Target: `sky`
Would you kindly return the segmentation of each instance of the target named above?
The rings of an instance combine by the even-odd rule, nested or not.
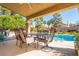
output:
[[[79,23],[79,12],[77,8],[74,8],[70,9],[60,12],[62,18],[62,22],[65,24],[75,24]],[[49,19],[53,18],[52,14],[45,16],[42,18],[46,21],[51,20]]]

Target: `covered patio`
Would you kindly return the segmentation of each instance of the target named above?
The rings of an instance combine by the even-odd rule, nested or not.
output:
[[[21,15],[26,17],[26,32],[29,33],[30,33],[30,24],[31,22],[30,21],[32,18],[45,16],[45,15],[52,14],[66,10],[70,8],[72,8],[77,7],[77,9],[79,4],[75,3],[23,3],[25,4],[19,3],[0,3],[0,5],[10,10],[14,13],[17,13]]]
[[[0,56],[76,56],[74,45],[73,43],[64,42],[60,43],[62,42],[53,42],[50,44],[48,45],[52,47],[52,50],[48,52],[42,50],[41,47],[43,46],[43,42],[41,42],[39,43],[39,47],[38,48],[34,48],[34,45],[32,44],[30,44],[27,48],[24,44],[22,48],[19,48],[19,46],[16,46],[16,40],[14,37],[13,39],[15,39],[15,40],[6,41],[4,44],[5,45],[0,46]]]
[[[17,4],[13,3],[0,3],[0,5],[10,10],[14,13],[17,13],[21,15],[26,17],[26,31],[28,35],[30,32],[30,30],[31,22],[30,22],[32,18],[41,17],[49,14],[53,14],[58,12],[66,10],[70,8],[77,7],[77,9],[79,4],[75,3],[74,4],[72,3],[42,3],[44,4],[40,3],[23,3],[25,4],[21,3],[15,3]],[[57,42],[58,43],[54,42],[53,42],[50,44],[49,45],[53,44],[52,45],[53,48],[52,51],[48,52],[45,52],[40,49],[40,48],[43,44],[41,41],[39,44],[39,48],[34,48],[32,43],[31,45],[26,47],[27,46],[23,46],[23,48],[19,48],[19,47],[15,45],[16,39],[15,37],[10,39],[15,39],[4,43],[7,43],[5,45],[0,47],[0,55],[4,56],[4,55],[8,56],[6,55],[16,56],[14,55],[21,56],[34,56],[32,55],[37,56],[75,56],[76,55],[75,52],[74,44],[72,43],[65,42],[61,43]]]

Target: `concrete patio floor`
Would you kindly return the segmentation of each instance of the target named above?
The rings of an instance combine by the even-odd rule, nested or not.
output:
[[[36,49],[36,47],[35,49],[32,43],[30,46],[27,46],[29,47],[23,46],[23,48],[18,48],[20,47],[16,46],[16,40],[12,40],[5,42],[4,45],[0,46],[0,56],[75,56],[76,54],[75,55],[74,44],[73,43],[65,42],[60,43],[62,42],[53,42],[48,45],[51,46],[53,49],[51,51],[47,52],[41,50],[42,43],[40,41],[39,46],[40,47]],[[27,50],[26,51],[26,49],[27,49]]]

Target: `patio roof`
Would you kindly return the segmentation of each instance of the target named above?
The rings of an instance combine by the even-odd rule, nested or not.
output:
[[[27,17],[28,18],[32,18],[42,16],[47,14],[59,12],[66,9],[73,7],[77,5],[79,5],[79,4],[75,3],[0,3],[0,5],[11,10],[13,12],[15,12]]]

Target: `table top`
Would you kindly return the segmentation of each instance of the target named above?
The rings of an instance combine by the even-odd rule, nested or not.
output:
[[[30,33],[27,35],[48,35],[48,33]]]

